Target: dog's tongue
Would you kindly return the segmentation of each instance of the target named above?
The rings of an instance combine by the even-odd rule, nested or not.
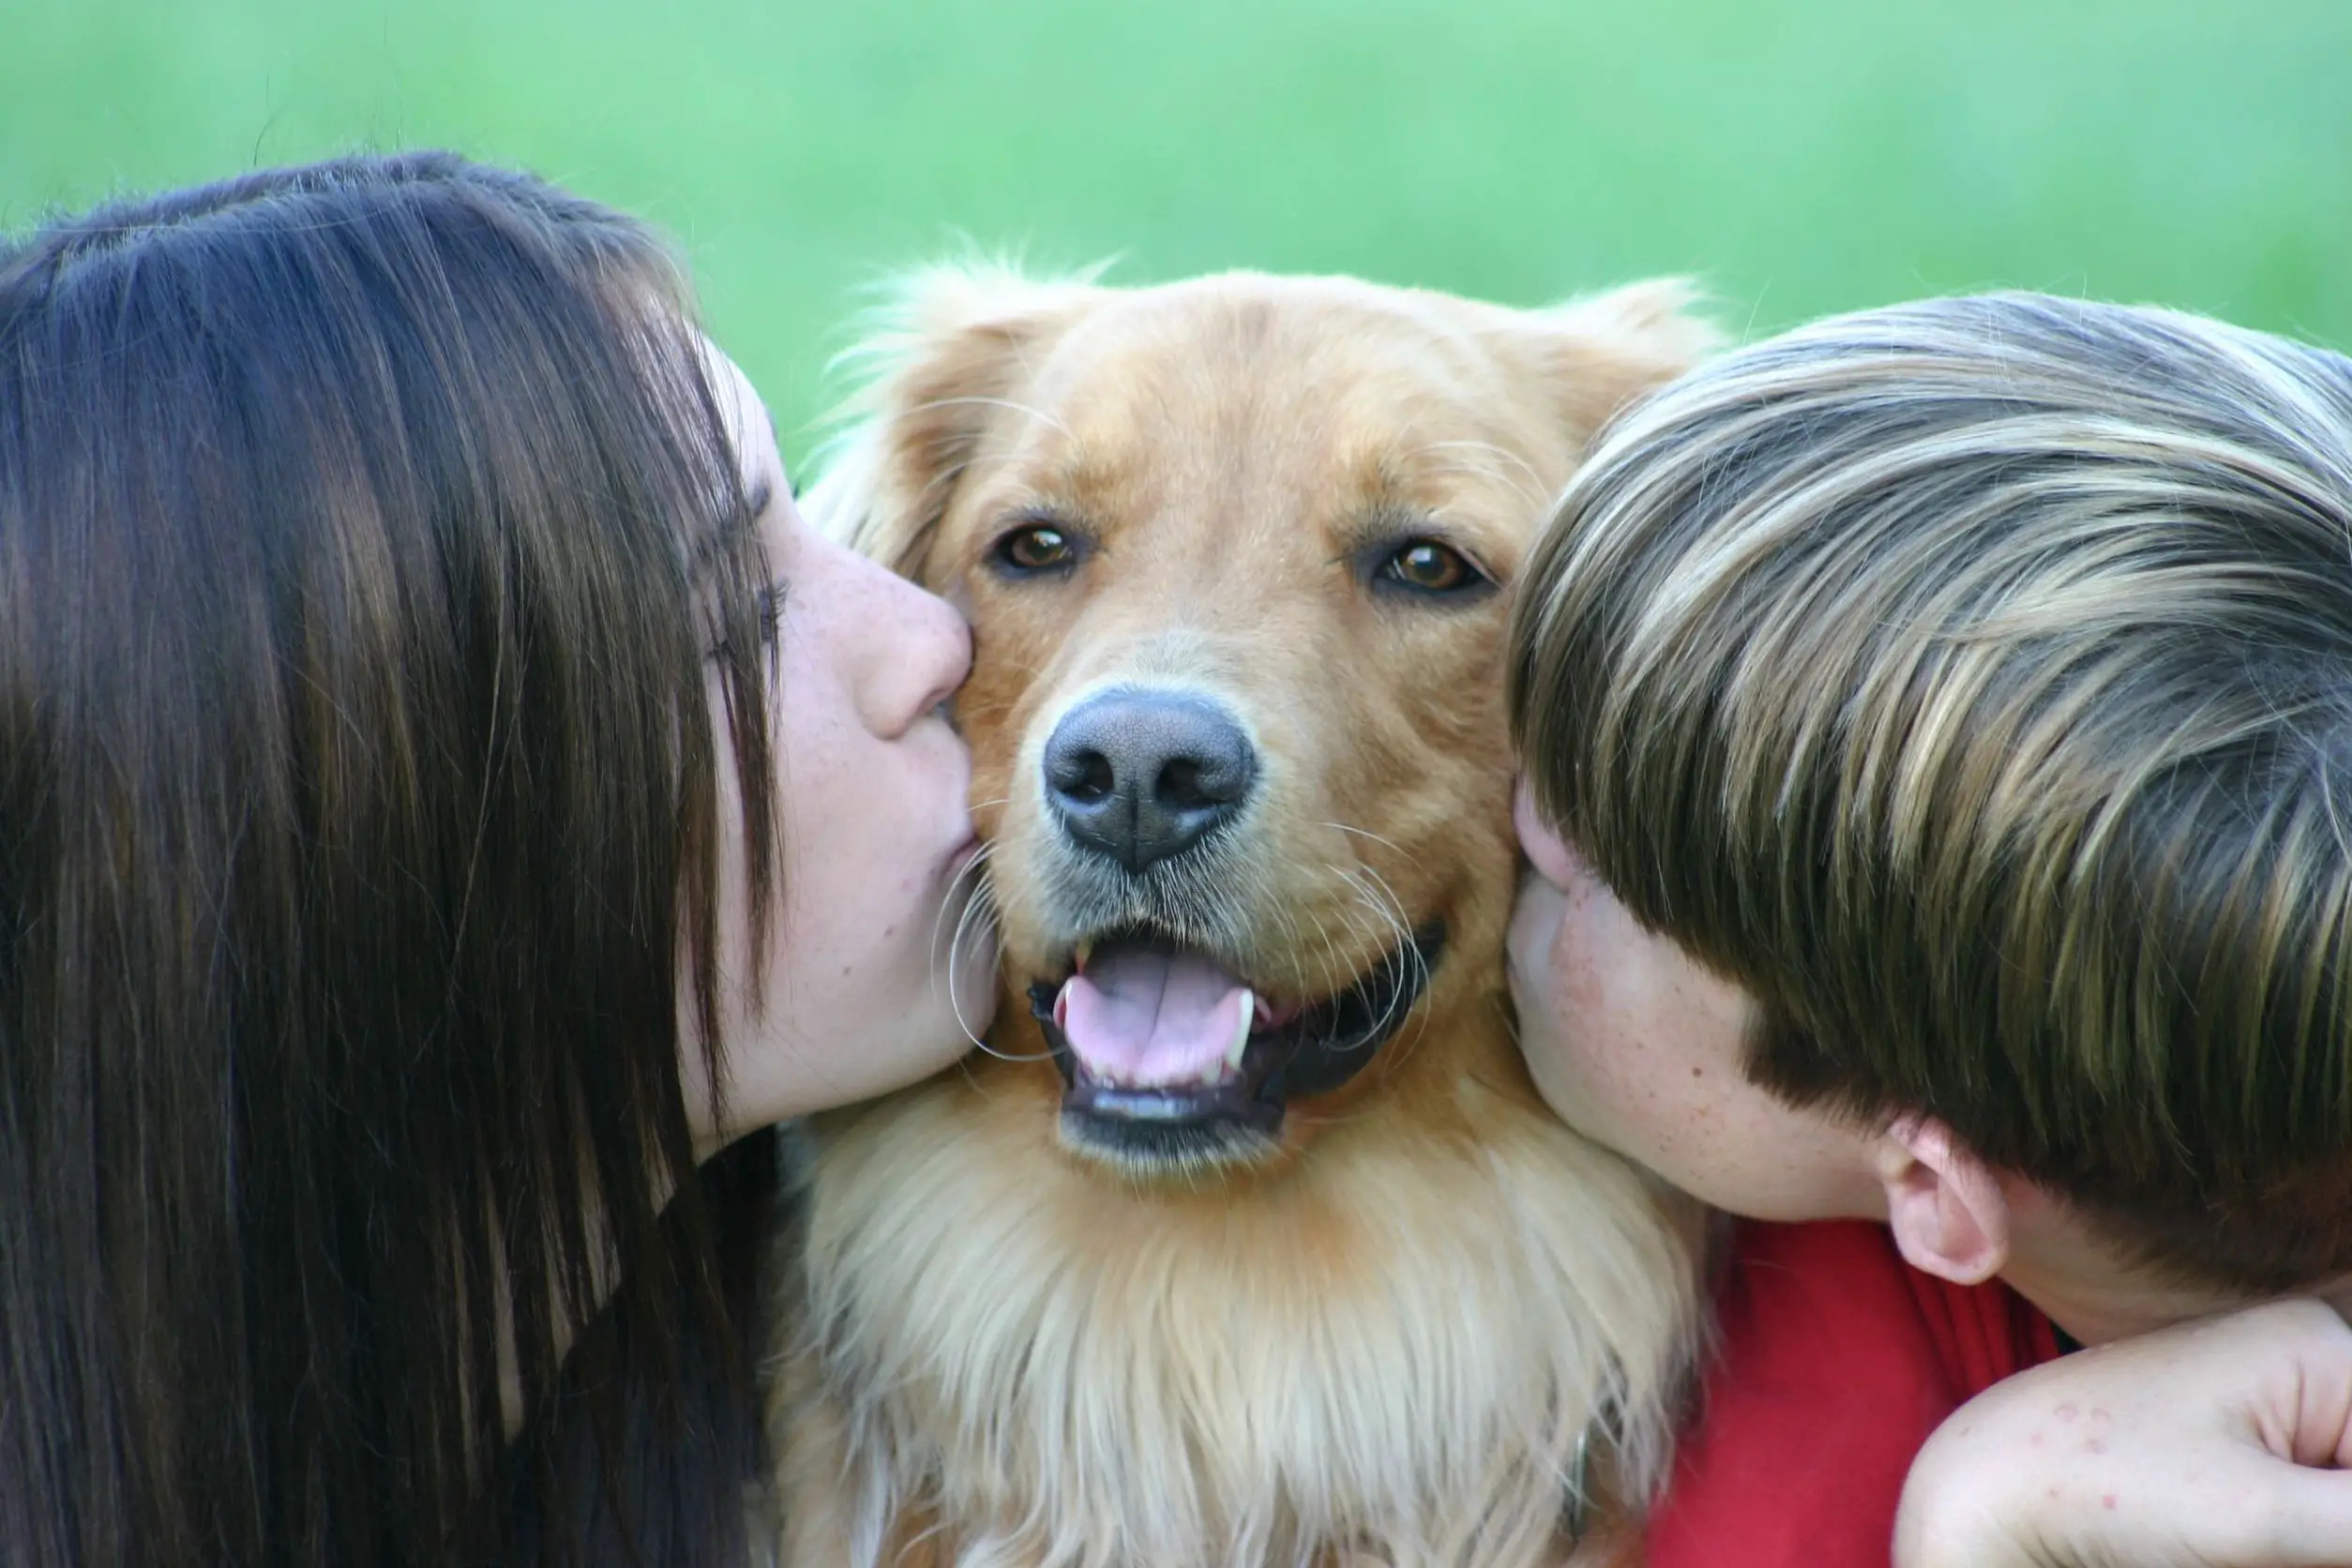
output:
[[[1222,1076],[1246,1038],[1255,1012],[1255,995],[1231,975],[1200,957],[1145,948],[1122,948],[1098,954],[1085,971],[1069,978],[1056,999],[1055,1018],[1078,1062],[1094,1078],[1116,1084],[1143,1087],[1211,1082]]]

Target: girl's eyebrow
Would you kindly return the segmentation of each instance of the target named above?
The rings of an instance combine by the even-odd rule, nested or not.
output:
[[[775,492],[774,481],[763,475],[746,490],[746,501],[750,517],[756,519],[763,516],[773,503]]]

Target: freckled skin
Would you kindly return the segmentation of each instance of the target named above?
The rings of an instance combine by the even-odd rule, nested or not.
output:
[[[1519,1006],[1522,1046],[1540,1092],[1567,1123],[1719,1207],[1762,1218],[1795,1220],[1884,1214],[1855,1128],[1787,1106],[1746,1079],[1741,1064],[1755,1003],[1742,988],[1705,968],[1672,941],[1639,925],[1577,852],[1540,821],[1523,787],[1514,810],[1518,837],[1531,863],[1510,933],[1512,984]]]
[[[731,758],[716,769],[723,837],[719,852],[720,1022],[727,1049],[727,1125],[712,1126],[704,1055],[689,1045],[680,1065],[698,1144],[706,1153],[742,1131],[882,1093],[945,1068],[965,1048],[961,1017],[985,1021],[993,999],[986,944],[974,946],[952,976],[942,976],[929,932],[960,896],[957,854],[971,840],[967,753],[938,710],[970,666],[966,626],[943,602],[813,532],[796,510],[763,405],[740,371],[714,349],[712,367],[749,492],[770,497],[759,524],[769,567],[790,591],[776,643],[774,734],[783,891],[764,956],[750,951],[750,899],[743,870],[743,816]],[[725,749],[729,727],[714,680],[714,731]],[[691,1041],[698,1026],[688,1004],[682,1013],[682,1039]]]
[[[2328,1304],[2284,1299],[2111,1342],[2022,1373],[1980,1395],[1937,1431],[1913,1464],[1897,1523],[1894,1560],[1922,1568],[2001,1568],[2050,1562],[2254,1564],[2344,1562],[2348,1514],[2342,1475],[2352,1456],[2352,1331]]]

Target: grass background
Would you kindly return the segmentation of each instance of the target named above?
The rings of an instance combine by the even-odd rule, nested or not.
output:
[[[1053,266],[1120,255],[1113,279],[1142,280],[1229,266],[1347,271],[1526,304],[1661,270],[1696,273],[1751,334],[1831,309],[1995,283],[2176,304],[2348,346],[2352,324],[2352,0],[0,0],[0,225],[18,227],[49,207],[353,148],[443,144],[527,166],[656,219],[686,243],[716,334],[761,383],[796,455],[856,292],[886,268],[972,241]]]

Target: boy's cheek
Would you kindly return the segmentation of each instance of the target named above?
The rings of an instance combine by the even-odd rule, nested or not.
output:
[[[1551,1111],[1571,1127],[1608,1147],[1617,1146],[1607,1127],[1596,1123],[1597,1109],[1564,1026],[1571,1016],[1565,992],[1567,977],[1560,952],[1569,907],[1569,897],[1541,875],[1531,871],[1524,874],[1508,937],[1508,977],[1518,1022],[1517,1040],[1537,1092]]]
[[[1560,1008],[1555,956],[1567,906],[1566,895],[1541,873],[1531,870],[1523,874],[1507,937],[1508,978],[1518,1018],[1521,1050],[1535,1062],[1556,1047],[1552,1028]]]

